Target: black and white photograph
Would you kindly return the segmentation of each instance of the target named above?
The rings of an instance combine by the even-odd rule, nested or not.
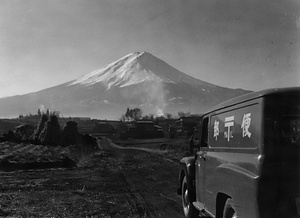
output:
[[[23,218],[61,218],[65,217],[92,218],[197,218],[201,217],[224,218],[300,218],[300,0],[0,0],[0,217]]]

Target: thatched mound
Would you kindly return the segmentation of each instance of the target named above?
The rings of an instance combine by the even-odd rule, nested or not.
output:
[[[58,145],[61,143],[61,139],[62,135],[59,123],[56,115],[51,115],[49,120],[45,123],[45,126],[41,133],[39,137],[39,140],[42,144],[47,145]]]

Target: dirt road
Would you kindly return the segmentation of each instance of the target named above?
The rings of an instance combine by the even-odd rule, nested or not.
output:
[[[108,139],[104,139],[99,142],[101,148],[116,155],[115,164],[119,167],[121,176],[124,178],[126,183],[127,183],[129,192],[133,194],[132,199],[135,199],[135,204],[138,205],[139,217],[182,217],[181,206],[181,198],[176,194],[177,182],[177,163],[171,160],[157,154],[158,152],[148,149],[129,147],[124,148],[111,143]]]
[[[99,141],[100,150],[81,159],[77,167],[70,169],[51,169],[3,172],[0,171],[0,189],[1,193],[0,200],[0,217],[6,217],[124,217],[183,217],[181,209],[181,203],[180,196],[176,195],[177,181],[177,163],[154,152],[140,149],[119,147],[113,144],[108,140],[104,139]]]

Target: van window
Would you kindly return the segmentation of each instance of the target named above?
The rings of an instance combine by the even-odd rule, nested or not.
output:
[[[224,147],[247,148],[257,148],[259,141],[261,133],[261,120],[262,114],[261,108],[259,104],[250,105],[221,112],[211,117],[210,128],[210,134],[209,139],[211,147]]]
[[[294,98],[285,98],[281,101],[280,108],[281,106],[280,113],[280,134],[281,140],[284,144],[289,145],[295,145],[300,146],[300,100],[298,96],[298,98],[292,97]]]
[[[207,147],[208,145],[208,117],[205,117],[203,120],[201,132],[201,142],[200,147]]]

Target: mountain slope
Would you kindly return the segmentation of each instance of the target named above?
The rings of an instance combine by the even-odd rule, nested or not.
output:
[[[15,117],[21,114],[35,113],[38,108],[46,108],[59,111],[65,116],[87,116],[104,119],[119,119],[125,112],[127,107],[138,107],[142,109],[144,115],[151,113],[151,114],[162,115],[166,113],[176,114],[180,111],[195,113],[202,113],[217,104],[223,101],[248,92],[240,89],[230,89],[218,86],[196,79],[181,72],[147,52],[135,52],[124,57],[110,64],[106,67],[92,72],[69,82],[50,88],[41,91],[20,96],[16,96],[0,99],[0,117]]]

